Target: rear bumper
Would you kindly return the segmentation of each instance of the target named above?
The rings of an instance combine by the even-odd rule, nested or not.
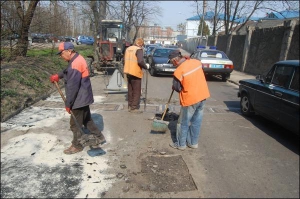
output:
[[[228,69],[220,68],[222,69],[208,68],[203,68],[204,73],[210,75],[218,75],[225,74],[229,74],[234,70],[232,69]]]

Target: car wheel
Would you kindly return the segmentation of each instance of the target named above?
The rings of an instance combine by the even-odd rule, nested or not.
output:
[[[155,76],[156,75],[155,71],[153,67],[151,67],[150,70],[150,74],[151,76]]]
[[[230,74],[222,74],[222,81],[225,82],[230,78]]]
[[[252,104],[251,106],[250,100],[248,96],[248,94],[244,93],[241,95],[240,106],[240,107],[242,115],[249,116],[253,115],[254,114]]]

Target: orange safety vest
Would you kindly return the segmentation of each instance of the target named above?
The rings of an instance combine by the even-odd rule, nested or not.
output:
[[[205,77],[204,73],[203,72],[202,65],[200,61],[195,59],[189,59],[180,64],[174,72],[174,76],[181,82],[182,88],[181,92],[179,93],[180,97],[180,104],[183,106],[189,106],[199,102],[208,98],[210,95]]]
[[[138,64],[137,56],[136,55],[136,51],[142,48],[135,46],[131,46],[126,49],[126,50],[124,58],[124,72],[125,74],[129,74],[139,78],[141,78],[143,77],[143,73],[142,69]]]

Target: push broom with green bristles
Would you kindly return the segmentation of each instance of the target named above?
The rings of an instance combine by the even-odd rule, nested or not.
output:
[[[168,108],[168,106],[172,97],[174,90],[172,90],[170,97],[166,105],[166,108],[165,109],[162,117],[161,120],[155,119],[154,120],[152,124],[151,130],[157,132],[165,132],[167,131],[169,122],[165,121],[163,121],[163,120]]]

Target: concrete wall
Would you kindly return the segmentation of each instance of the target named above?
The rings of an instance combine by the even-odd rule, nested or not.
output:
[[[230,49],[230,54],[228,54],[229,58],[233,61],[234,65],[234,69],[240,71],[242,70],[243,58],[244,57],[240,56],[240,53],[243,52],[246,35],[235,35],[232,39],[232,41]]]
[[[233,62],[235,70],[244,72],[255,75],[264,74],[269,70],[274,63],[281,60],[292,59],[299,60],[299,19],[285,21],[284,26],[261,29],[253,27],[248,27],[247,31],[247,35],[221,35],[214,38],[214,36],[209,36],[207,42],[206,46],[213,46],[215,42],[218,49],[224,51]],[[191,53],[195,50],[199,42],[199,38],[191,38],[183,42],[182,48]]]
[[[275,27],[277,28],[258,29],[253,31],[251,39],[251,42],[248,54],[248,58],[247,58],[244,72],[252,74],[256,74],[263,73],[267,72],[270,68],[275,62],[279,61],[279,59],[281,48],[282,39],[284,35],[284,27]]]
[[[289,51],[288,52],[287,59],[292,60],[299,60],[299,25],[300,24],[296,25],[294,30],[293,33],[292,39],[290,45]]]

